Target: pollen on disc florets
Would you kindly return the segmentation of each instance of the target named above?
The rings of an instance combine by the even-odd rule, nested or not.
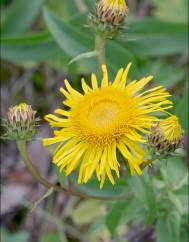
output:
[[[159,122],[154,126],[152,127],[151,131],[151,135],[149,136],[149,140],[150,144],[154,146],[154,147],[158,152],[162,154],[166,154],[174,152],[181,144],[183,136],[183,131],[179,123],[178,118],[174,115],[172,115],[172,116],[163,120]]]
[[[74,130],[80,138],[90,145],[97,147],[103,147],[109,145],[120,140],[124,136],[127,129],[127,117],[125,114],[125,103],[128,98],[125,95],[123,91],[118,92],[114,90],[110,87],[106,87],[95,91],[85,96],[81,102],[80,101],[74,110],[71,118],[73,121]]]
[[[21,104],[14,106],[10,107],[8,112],[7,115],[7,119],[5,124],[7,131],[5,135],[6,136],[11,139],[18,140],[26,140],[32,138],[36,132],[37,121],[40,120],[35,117],[36,113],[37,112],[32,109],[31,105],[29,105],[25,103],[21,103]]]

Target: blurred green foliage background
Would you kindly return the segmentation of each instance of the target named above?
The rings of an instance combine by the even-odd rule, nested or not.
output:
[[[34,226],[35,216],[31,221],[29,209],[34,200],[31,196],[26,202],[23,198],[15,207],[11,208],[18,217],[12,218],[10,210],[2,211],[2,221],[1,238],[2,242],[68,242],[72,241],[89,242],[107,242],[112,241],[121,242],[126,241],[131,242],[188,242],[188,165],[186,155],[187,151],[188,123],[188,83],[187,76],[188,54],[188,0],[128,0],[129,14],[125,28],[117,40],[108,40],[106,48],[107,65],[112,79],[119,67],[126,66],[131,60],[133,64],[128,80],[138,79],[144,75],[154,75],[153,85],[165,85],[172,95],[175,107],[172,111],[178,116],[185,132],[185,151],[181,150],[180,156],[157,162],[152,168],[146,169],[142,177],[130,177],[126,170],[123,179],[119,180],[113,189],[108,183],[101,192],[94,179],[87,185],[83,185],[77,188],[90,194],[119,197],[124,194],[130,195],[127,200],[111,201],[81,200],[83,199],[61,197],[62,204],[58,203],[59,195],[55,194],[33,212],[37,217],[39,226]],[[93,10],[95,0],[16,0],[12,1],[1,0],[1,49],[2,117],[9,106],[24,101],[32,104],[40,116],[52,111],[54,107],[61,99],[58,89],[63,83],[63,78],[68,77],[74,87],[79,89],[81,75],[89,79],[90,72],[98,72],[96,57],[84,58],[69,64],[72,59],[85,52],[94,51],[94,34],[87,25],[87,13]],[[19,168],[15,163],[19,158],[15,156],[15,148],[3,142],[3,146],[7,151],[3,153],[2,165],[6,167],[3,171],[2,178],[6,177],[1,188],[6,191],[6,185],[10,184],[9,173]],[[42,135],[47,135],[49,131],[44,124],[40,130]],[[65,176],[57,173],[60,183],[67,183]],[[33,192],[40,196],[41,192],[36,184]],[[55,170],[49,165],[48,175],[55,174]],[[9,167],[6,161],[8,153],[10,157]],[[73,184],[76,178],[71,177]],[[8,220],[4,217],[11,216]],[[46,224],[41,228],[42,223]],[[35,153],[35,148],[31,152]]]

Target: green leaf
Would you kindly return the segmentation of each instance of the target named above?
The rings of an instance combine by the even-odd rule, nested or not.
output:
[[[29,234],[27,232],[23,231],[17,232],[18,233],[13,233],[13,234],[9,232],[9,231],[2,227],[1,228],[1,241],[4,242],[24,242],[28,241],[29,237]]]
[[[94,1],[92,0],[85,0],[86,3],[88,7],[92,10],[93,10],[94,6]]]
[[[139,223],[144,223],[144,221],[146,218],[146,212],[144,208],[143,203],[141,203],[138,199],[134,198],[127,200],[128,204],[128,206],[125,211],[125,213],[123,213],[123,217],[122,222],[125,224],[130,223],[128,222],[134,221],[136,223],[141,224]]]
[[[83,53],[77,56],[71,60],[70,61],[68,64],[70,65],[71,64],[77,61],[85,58],[88,59],[97,55],[97,52],[96,51],[93,51],[89,52]]]
[[[100,201],[96,200],[85,200],[87,201],[82,201],[74,210],[72,214],[72,217],[75,222],[76,223],[80,225],[83,224],[85,224],[93,222],[97,217],[101,216],[101,209],[100,207],[102,203]]]
[[[48,2],[46,3],[48,4],[46,4],[50,10],[51,10],[57,15],[62,18],[67,20],[68,19],[72,18],[73,16],[73,12],[75,13],[74,15],[77,14],[78,10],[76,6],[75,5],[75,1],[65,0],[53,0]]]
[[[125,30],[125,38],[116,42],[119,43],[123,46],[131,51],[138,56],[142,55],[145,56],[153,56],[157,57],[158,56],[171,55],[175,54],[180,53],[186,54],[188,46],[188,36],[187,31],[188,27],[187,24],[177,23],[170,23],[165,21],[157,20],[150,18],[146,18],[142,19],[133,19],[129,21],[128,26]]]
[[[142,66],[140,74],[142,75],[142,76],[147,74],[155,76],[154,77],[153,83],[156,85],[162,85],[166,87],[172,87],[179,82],[183,80],[185,76],[185,72],[184,68],[173,65],[167,64],[160,60],[156,61],[152,61],[148,62],[143,66]]]
[[[95,196],[99,196],[107,198],[119,198],[124,196],[126,197],[128,193],[128,188],[125,181],[120,179],[116,181],[116,186],[114,187],[110,184],[108,183],[104,185],[103,189],[100,189],[99,182],[96,178],[92,178],[87,184],[83,184],[79,185],[77,183],[77,178],[76,174],[72,174],[71,178],[75,188],[78,190],[83,192],[89,195]]]
[[[42,238],[41,238],[40,242],[62,242],[59,237],[58,233],[54,232],[49,233],[43,234]]]
[[[158,18],[172,22],[185,22],[187,21],[188,13],[187,11],[188,7],[188,1],[186,0],[178,0],[180,1],[174,0],[155,0],[155,5],[156,7],[154,11],[154,15]]]
[[[30,1],[22,0],[15,0],[8,9],[4,12],[2,24],[1,29],[2,27],[2,33],[21,33],[25,31],[29,28],[36,18],[40,11],[41,7],[43,3],[43,0],[34,0]]]
[[[49,30],[53,36],[57,43],[70,57],[74,58],[84,53],[93,51],[94,47],[94,36],[91,37],[90,31],[85,29],[82,24],[79,26],[80,20],[83,24],[83,18],[78,17],[78,22],[79,23],[75,24],[76,19],[72,22],[68,23],[59,18],[46,8],[44,8],[44,18]],[[134,63],[134,58],[132,54],[126,49],[118,44],[116,44],[112,41],[108,41],[106,50],[107,58],[107,62],[109,69],[110,75],[114,73],[115,75],[115,71],[121,66],[125,65],[132,60]],[[82,60],[82,64],[86,66],[91,70],[97,69],[97,63],[96,58],[94,59],[91,58],[90,61],[91,62]],[[119,56],[119,58],[115,58],[115,56]]]
[[[89,43],[86,38],[86,35],[82,35],[82,33],[76,30],[70,25],[59,18],[53,13],[46,8],[44,8],[44,18],[49,30],[61,48],[68,54],[73,57],[85,52],[89,52],[90,51],[90,47]]]
[[[6,0],[0,0],[0,5],[2,5],[6,3]]]
[[[188,213],[187,215],[182,217],[181,221],[180,230],[180,242],[188,242],[188,235],[189,237],[188,232]]]
[[[60,172],[58,167],[56,166],[54,166],[54,168],[58,178],[58,180],[62,186],[68,186],[68,181],[67,177],[64,172]]]
[[[178,185],[182,179],[186,176],[187,172],[187,168],[186,167],[182,161],[182,160],[177,157],[172,157],[168,159],[168,162],[164,169],[167,175],[167,177],[170,183],[174,186]]]
[[[184,88],[182,97],[179,99],[178,100],[175,104],[176,104],[175,113],[178,116],[181,123],[182,127],[185,131],[189,132],[188,115],[189,114],[188,111],[188,83],[186,82],[185,88]]]
[[[105,218],[103,217],[99,217],[101,218],[97,218],[93,224],[91,224],[88,234],[90,236],[94,236],[98,234],[100,232],[105,229],[107,229],[106,226],[105,222]]]
[[[121,220],[126,208],[127,208],[128,204],[129,204],[128,201],[124,200],[125,201],[119,201],[113,204],[113,205],[110,212],[108,214],[106,218],[106,225],[109,230],[113,235],[116,230],[116,229],[121,222]]]
[[[166,221],[166,217],[164,216],[160,216],[158,219],[157,223],[156,224],[157,241],[158,242],[172,242],[168,231],[168,227]]]
[[[182,215],[184,211],[183,210],[182,204],[178,197],[173,193],[169,191],[168,193],[168,197],[169,199],[175,207],[176,208],[178,213]]]
[[[64,58],[68,57],[64,54],[61,55],[61,51],[60,49],[56,44],[48,33],[44,32],[44,33],[13,35],[7,35],[2,37],[1,42],[1,58],[11,61],[15,62],[32,61],[42,61],[53,58],[58,57]]]
[[[168,230],[170,238],[171,238],[171,242],[180,242],[180,230],[181,218],[180,214],[174,211],[170,213],[167,219]]]
[[[147,224],[152,224],[156,217],[157,213],[156,197],[155,194],[153,186],[149,177],[145,174],[143,174],[143,177],[138,177],[136,176],[129,179],[129,185],[137,199],[141,202],[145,209],[147,214],[146,221]]]

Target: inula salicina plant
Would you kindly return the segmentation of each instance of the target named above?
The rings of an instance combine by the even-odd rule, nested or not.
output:
[[[89,4],[90,10],[84,1],[66,2],[78,8],[83,14],[70,20],[64,20],[56,16],[57,9],[51,1],[43,10],[44,20],[52,36],[47,34],[41,35],[41,39],[49,38],[48,40],[53,46],[53,51],[45,42],[38,54],[38,60],[45,59],[52,50],[55,56],[60,56],[60,48],[64,49],[66,62],[61,61],[66,71],[69,66],[79,65],[77,73],[80,68],[84,72],[79,83],[73,67],[73,73],[69,70],[71,78],[63,81],[59,91],[62,95],[62,101],[52,113],[39,118],[38,112],[33,110],[26,100],[19,104],[9,108],[6,119],[2,123],[5,129],[2,139],[8,142],[15,140],[22,158],[28,170],[38,182],[48,189],[46,194],[35,203],[34,210],[41,201],[47,198],[54,192],[63,192],[68,196],[78,197],[84,199],[108,200],[103,222],[109,231],[110,237],[116,241],[121,241],[125,238],[119,231],[119,224],[127,224],[135,220],[143,226],[150,225],[156,228],[157,242],[186,242],[186,201],[187,171],[180,159],[185,158],[184,141],[187,131],[180,114],[185,101],[178,105],[178,99],[174,96],[175,90],[159,79],[165,72],[166,80],[174,79],[175,75],[169,75],[165,66],[161,63],[159,72],[151,74],[151,69],[146,67],[153,65],[154,61],[151,57],[159,49],[159,56],[164,50],[164,38],[161,45],[149,34],[158,35],[155,28],[160,24],[160,35],[164,31],[174,30],[171,13],[167,22],[161,4],[157,3],[155,15],[163,16],[161,21],[147,20],[131,21],[129,9],[125,0],[97,0]],[[54,183],[41,175],[28,155],[27,143],[40,139],[44,154],[48,151],[52,161],[51,165],[57,174],[58,183]],[[14,61],[15,57],[9,49],[14,40],[7,39],[7,43],[3,45],[3,58]],[[50,137],[39,137],[39,128],[44,122],[50,126],[53,133]],[[168,50],[165,55],[176,54],[183,48],[177,47],[171,48],[172,36],[167,46]],[[140,28],[143,24],[149,41],[142,42]],[[177,30],[181,23],[183,29],[183,22],[178,19]],[[65,234],[65,238],[60,237],[61,242],[68,241]],[[27,60],[33,61],[36,57],[31,57],[32,53]],[[88,241],[92,241],[90,235],[86,232]],[[182,170],[178,179],[177,168]],[[21,46],[18,55],[23,57]],[[53,94],[59,90],[52,89]],[[24,31],[20,24],[20,32]],[[43,47],[46,54],[43,57]],[[82,29],[82,34],[77,33]],[[29,47],[26,39],[26,46]],[[50,9],[54,9],[54,14]],[[135,68],[137,64],[139,69]]]

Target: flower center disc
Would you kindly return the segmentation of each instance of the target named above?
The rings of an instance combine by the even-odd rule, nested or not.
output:
[[[102,101],[98,103],[96,103],[94,107],[89,111],[88,118],[89,122],[91,122],[94,126],[98,128],[99,127],[103,128],[104,127],[108,126],[114,120],[117,115],[119,111],[119,107],[118,107],[117,103],[106,100],[108,101]]]
[[[120,140],[124,135],[126,131],[127,127],[126,123],[127,119],[128,113],[125,108],[126,97],[124,93],[116,91],[110,87],[101,89],[88,94],[82,100],[73,111],[72,121],[73,127],[73,132],[77,134],[83,141],[93,146],[100,147],[105,146],[112,143],[116,140]]]

